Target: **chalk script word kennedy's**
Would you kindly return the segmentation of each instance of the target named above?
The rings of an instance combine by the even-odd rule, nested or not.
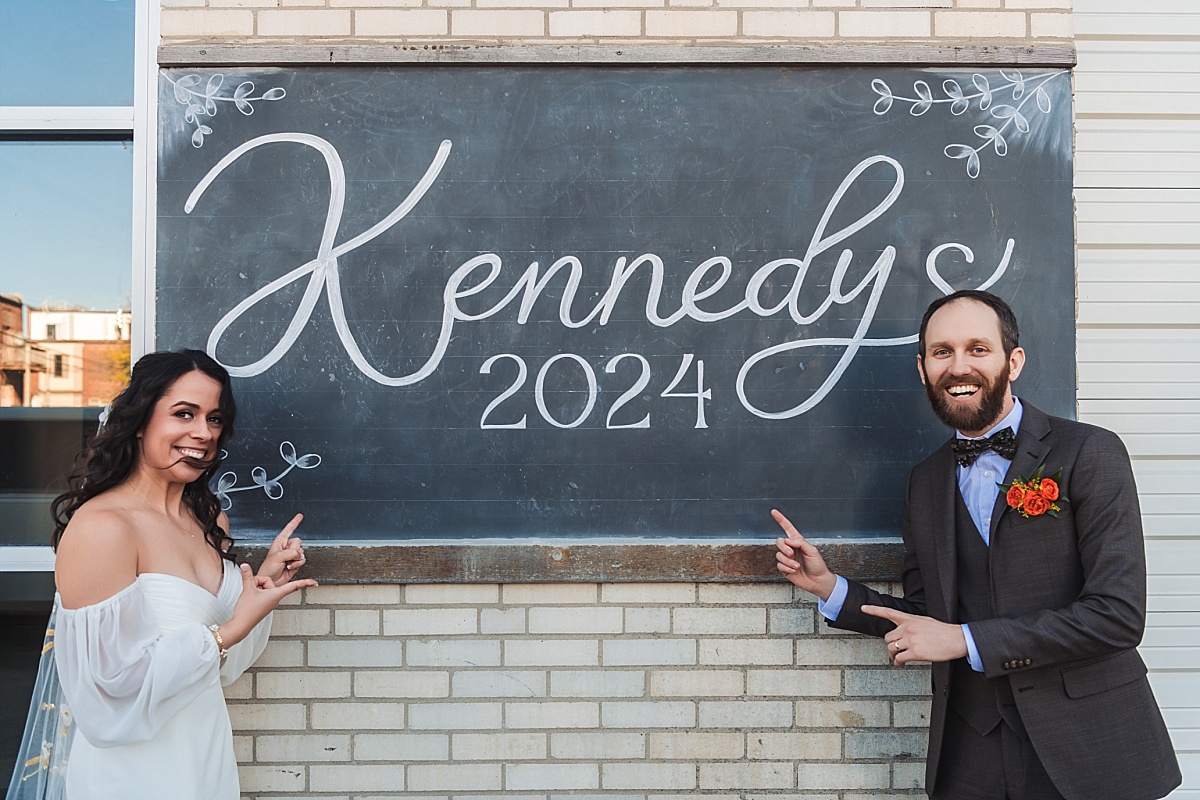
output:
[[[694,268],[683,286],[676,311],[660,313],[664,281],[664,262],[654,253],[616,259],[608,287],[591,310],[579,318],[572,315],[584,267],[577,256],[562,256],[543,272],[538,262],[531,262],[512,288],[491,307],[474,314],[461,309],[458,301],[481,293],[496,282],[504,267],[496,253],[482,253],[461,263],[444,285],[440,331],[431,353],[419,368],[407,375],[389,376],[376,369],[363,354],[347,322],[340,287],[338,259],[387,231],[413,210],[435,182],[450,154],[452,142],[443,140],[427,170],[405,199],[375,226],[335,246],[346,197],[346,180],[343,164],[335,148],[323,138],[303,133],[278,133],[255,138],[232,150],[211,169],[189,196],[184,209],[189,214],[212,182],[239,157],[263,145],[288,142],[314,148],[324,157],[330,180],[330,197],[322,236],[316,257],[252,293],[223,316],[209,334],[207,351],[217,359],[221,338],[230,326],[258,303],[307,275],[309,279],[300,304],[277,343],[262,358],[245,365],[224,364],[232,375],[246,377],[261,374],[276,364],[298,340],[324,290],[338,337],[354,365],[367,377],[385,386],[415,386],[437,371],[449,347],[456,324],[485,320],[518,302],[517,323],[526,324],[540,295],[559,272],[566,271],[566,283],[560,298],[558,320],[564,327],[575,329],[595,323],[607,325],[622,290],[636,271],[644,267],[651,271],[644,312],[647,323],[665,329],[685,319],[713,325],[743,312],[766,318],[786,312],[799,327],[818,322],[834,304],[847,305],[866,292],[868,296],[852,336],[801,339],[770,346],[749,356],[740,367],[736,381],[737,397],[748,412],[766,419],[788,419],[812,409],[833,389],[862,347],[888,347],[914,343],[917,335],[876,339],[867,335],[895,262],[896,248],[885,246],[864,278],[849,289],[843,286],[854,255],[848,247],[840,252],[826,295],[811,313],[801,311],[801,293],[813,260],[880,218],[895,202],[905,185],[902,164],[882,154],[864,159],[847,174],[827,204],[802,258],[781,258],[764,263],[749,277],[741,301],[721,310],[704,310],[698,304],[724,288],[734,271],[729,257],[711,257]],[[808,348],[840,348],[841,356],[820,387],[788,409],[773,412],[758,407],[747,397],[746,384],[750,372],[767,358]],[[843,197],[865,171],[877,164],[891,172],[891,189],[877,205],[846,226],[831,232],[826,227]],[[953,290],[938,272],[937,258],[947,250],[957,250],[971,264],[975,253],[965,244],[950,241],[933,248],[925,262],[929,280],[946,294]],[[762,301],[763,287],[791,276],[789,293],[771,306]],[[992,286],[1008,269],[1015,242],[1009,239],[998,265],[979,289]]]

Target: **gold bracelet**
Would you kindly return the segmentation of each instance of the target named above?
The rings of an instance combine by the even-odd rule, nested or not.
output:
[[[221,662],[224,662],[228,655],[229,651],[225,646],[219,629],[219,625],[214,624],[209,626],[209,629],[213,636],[217,645],[219,654],[219,658]]]

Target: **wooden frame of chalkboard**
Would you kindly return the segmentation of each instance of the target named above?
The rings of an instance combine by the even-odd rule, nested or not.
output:
[[[776,64],[785,66],[851,64],[928,66],[946,68],[994,67],[1013,68],[1038,67],[1074,67],[1078,61],[1074,43],[1017,45],[971,42],[859,43],[841,41],[828,43],[731,45],[601,45],[533,44],[513,45],[460,42],[409,44],[181,44],[160,46],[157,63],[165,67],[239,66],[254,67],[348,64],[511,64],[554,65],[573,64],[644,65],[648,64],[749,65]]]
[[[156,345],[205,347],[232,371],[244,416],[216,488],[238,533],[262,540],[293,510],[303,510],[317,577],[328,581],[763,580],[773,575],[774,505],[820,541],[837,568],[862,579],[886,579],[899,573],[899,502],[907,469],[949,434],[928,410],[913,364],[916,323],[927,302],[956,288],[990,288],[1015,305],[1032,358],[1018,388],[1051,413],[1074,414],[1074,264],[1070,71],[1061,68],[565,63],[444,63],[463,54],[439,50],[434,63],[267,67],[195,66],[160,72]]]

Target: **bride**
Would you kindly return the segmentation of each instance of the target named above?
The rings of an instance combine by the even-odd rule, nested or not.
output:
[[[293,579],[305,561],[300,539],[290,537],[302,518],[297,514],[274,540],[256,576],[247,565],[235,566],[227,520],[208,484],[219,467],[221,449],[233,432],[235,407],[227,371],[200,350],[148,354],[135,365],[129,385],[113,403],[102,429],[90,444],[85,459],[68,480],[69,490],[54,501],[57,596],[53,654],[70,718],[79,728],[66,755],[65,788],[69,799],[118,798],[125,800],[237,800],[239,789],[230,722],[221,688],[233,681],[262,654],[269,634],[271,610],[287,595],[316,581]]]

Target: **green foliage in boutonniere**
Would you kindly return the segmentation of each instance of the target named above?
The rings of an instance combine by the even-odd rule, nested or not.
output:
[[[1056,518],[1063,507],[1059,503],[1069,502],[1067,498],[1060,493],[1061,468],[1048,477],[1043,477],[1046,464],[1042,464],[1028,480],[1018,475],[1010,484],[998,484],[1006,493],[1006,501],[1008,506],[1027,518],[1045,514]]]

